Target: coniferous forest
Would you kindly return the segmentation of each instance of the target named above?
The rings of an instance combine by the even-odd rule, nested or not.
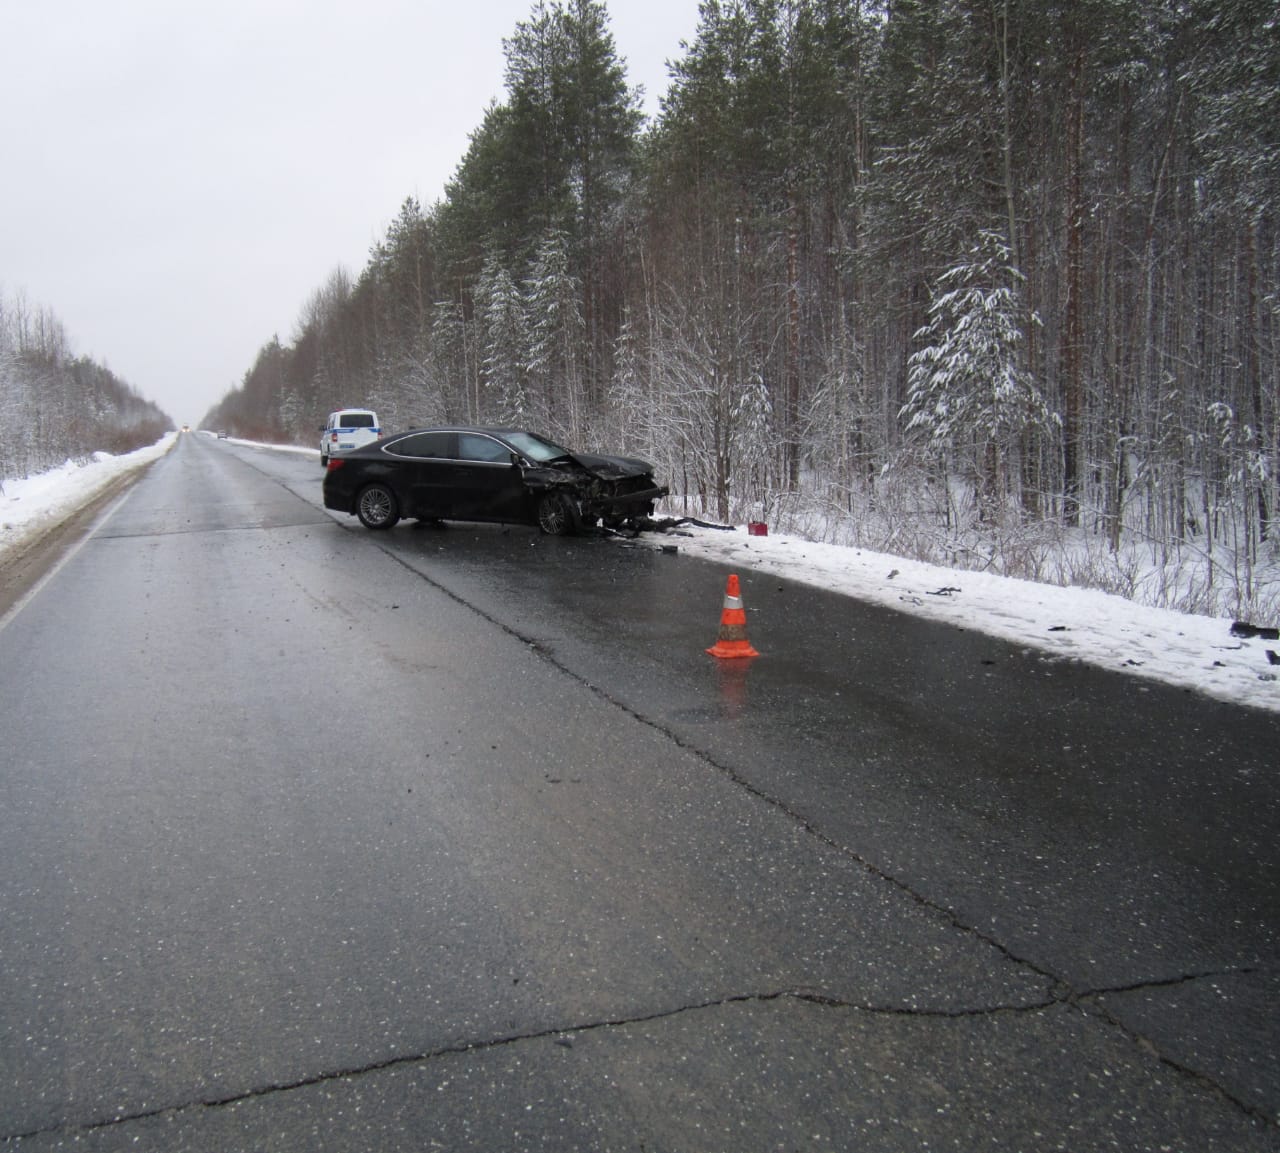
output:
[[[326,411],[349,404],[375,407],[389,429],[446,421],[526,425],[575,447],[625,450],[653,461],[673,492],[671,511],[740,521],[749,516],[813,537],[1043,580],[1087,583],[1188,610],[1275,614],[1280,413],[1280,19],[1272,0],[708,0],[652,120],[643,117],[601,1],[538,2],[505,42],[505,97],[488,107],[440,200],[427,208],[408,198],[357,276],[337,269],[304,305],[290,343],[268,342],[238,388],[205,419],[244,435],[311,443]]]

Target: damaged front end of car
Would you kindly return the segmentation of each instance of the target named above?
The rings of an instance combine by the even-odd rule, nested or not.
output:
[[[656,484],[651,466],[640,460],[589,454],[574,454],[551,465],[525,467],[524,480],[527,489],[547,503],[544,498],[555,495],[558,503],[570,505],[576,528],[591,527],[601,521],[608,528],[616,528],[631,522],[652,516],[656,502],[668,494],[668,487]]]

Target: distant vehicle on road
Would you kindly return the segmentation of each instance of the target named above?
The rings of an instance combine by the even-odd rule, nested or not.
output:
[[[320,457],[322,466],[327,466],[331,457],[377,441],[383,435],[376,411],[364,409],[343,409],[329,414],[325,425],[321,428]]]
[[[221,429],[216,432],[216,439],[228,439],[228,433],[226,429]]]
[[[610,528],[653,514],[654,503],[668,492],[655,483],[652,466],[644,461],[618,456],[572,452],[533,433],[517,429],[457,427],[410,430],[330,459],[323,483],[324,507],[357,516],[368,529],[389,529],[403,517],[425,520],[463,520],[535,525],[550,535],[568,534],[602,520]]]

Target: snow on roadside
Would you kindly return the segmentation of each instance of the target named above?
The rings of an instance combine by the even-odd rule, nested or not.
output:
[[[0,559],[20,551],[91,502],[119,477],[146,466],[171,450],[179,433],[170,432],[153,445],[119,456],[97,451],[90,462],[79,463],[69,460],[59,467],[31,477],[18,479],[11,478],[0,481]]]
[[[1064,588],[978,572],[950,569],[857,548],[815,543],[783,535],[751,536],[741,527],[725,530],[683,525],[674,539],[683,553],[715,561],[731,569],[757,571],[791,579],[901,611],[982,631],[1059,659],[1078,660],[1191,689],[1224,700],[1280,712],[1280,664],[1271,664],[1267,651],[1280,654],[1280,641],[1231,635],[1232,621],[1140,606],[1121,597],[1089,589]],[[100,453],[88,465],[70,463],[35,478],[6,481],[0,497],[0,560],[86,505],[120,474],[145,466],[173,448],[176,432],[148,448],[118,457]],[[315,450],[293,446],[254,445],[312,456]],[[745,606],[750,620],[749,593]]]

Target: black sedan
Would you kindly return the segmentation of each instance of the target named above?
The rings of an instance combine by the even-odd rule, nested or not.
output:
[[[368,529],[389,529],[401,519],[485,521],[536,525],[548,534],[561,535],[601,522],[613,528],[653,513],[654,503],[668,491],[655,483],[651,464],[619,456],[573,453],[530,432],[508,428],[456,428],[412,429],[330,459],[323,479],[324,507],[357,516]]]

